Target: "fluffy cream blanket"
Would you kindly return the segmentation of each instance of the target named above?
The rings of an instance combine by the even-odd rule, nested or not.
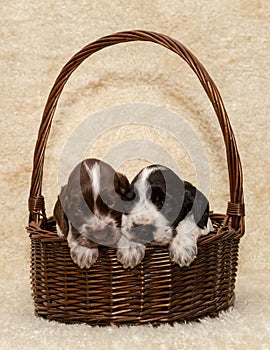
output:
[[[0,269],[1,277],[0,294],[1,306],[0,349],[175,349],[270,349],[270,248],[268,231],[270,186],[269,181],[269,118],[270,4],[269,0],[201,0],[113,1],[103,0],[45,1],[1,1],[1,77],[0,81],[1,91],[1,220]],[[205,319],[200,323],[152,328],[151,326],[94,328],[84,325],[63,325],[34,317],[30,286],[29,261],[30,242],[25,229],[28,214],[27,208],[33,151],[42,110],[53,82],[60,69],[73,54],[86,44],[106,34],[128,29],[145,29],[165,33],[184,43],[199,57],[219,87],[234,129],[243,165],[246,206],[246,234],[241,241],[235,308],[214,319]],[[133,102],[150,104],[167,108],[185,119],[196,134],[207,154],[211,172],[209,193],[212,210],[225,212],[228,199],[228,181],[223,141],[213,110],[194,74],[177,56],[156,45],[145,43],[130,43],[104,50],[92,57],[77,70],[65,89],[56,113],[46,155],[43,192],[46,200],[47,213],[51,213],[58,189],[58,166],[62,148],[74,129],[87,117],[108,107]],[[180,166],[183,177],[196,182],[194,168],[190,159],[173,137],[169,137],[161,131],[141,124],[110,129],[97,137],[85,152],[90,156],[103,157],[121,142],[143,139],[169,154]],[[121,167],[131,178],[145,163],[156,159],[147,159],[147,152],[138,159],[126,159]]]

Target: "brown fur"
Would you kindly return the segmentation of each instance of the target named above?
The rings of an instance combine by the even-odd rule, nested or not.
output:
[[[54,215],[56,222],[66,239],[67,237],[70,223],[72,239],[79,245],[89,248],[96,248],[100,244],[116,244],[120,237],[121,233],[120,231],[123,206],[121,201],[129,196],[130,186],[128,179],[124,175],[114,171],[112,167],[106,163],[96,159],[87,159],[77,165],[71,173],[69,177],[68,182],[61,190],[54,208]],[[95,164],[99,164],[100,178],[100,189],[96,199],[91,177],[87,169],[92,169]],[[93,221],[95,226],[87,228],[86,232],[79,232],[79,228],[85,223],[87,223],[89,219]],[[112,220],[102,226],[102,220],[105,218],[111,218]],[[101,227],[98,226],[100,219]]]

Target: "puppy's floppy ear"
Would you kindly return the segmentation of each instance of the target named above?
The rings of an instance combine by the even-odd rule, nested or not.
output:
[[[132,196],[133,192],[131,191],[131,187],[129,181],[126,176],[118,172],[116,172],[114,178],[114,185],[116,193],[120,195],[121,198],[126,199],[133,199],[134,196]]]
[[[192,211],[193,212],[195,221],[198,226],[199,227],[203,229],[203,228],[207,227],[209,214],[209,203],[205,196],[198,190],[196,190],[196,194],[194,200]]]
[[[57,226],[58,235],[61,236],[67,237],[68,233],[68,220],[63,209],[60,198],[61,198],[63,189],[58,197],[53,211],[53,214],[56,221]],[[58,229],[60,229],[60,233],[58,230]]]

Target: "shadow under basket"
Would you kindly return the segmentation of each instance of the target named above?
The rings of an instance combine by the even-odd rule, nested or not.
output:
[[[207,316],[213,317],[234,305],[239,242],[244,233],[244,205],[242,169],[234,135],[220,95],[213,81],[205,69],[195,56],[179,42],[161,34],[143,31],[130,31],[113,34],[102,38],[88,45],[71,58],[60,73],[50,93],[43,115],[36,144],[29,201],[29,224],[27,228],[31,241],[31,280],[36,315],[52,320],[67,323],[86,323],[92,325],[124,324],[129,325],[170,323],[197,320]],[[230,186],[230,198],[225,215],[211,213],[214,231],[198,240],[198,256],[189,267],[180,267],[170,261],[168,247],[148,244],[143,262],[133,269],[124,269],[117,260],[115,249],[101,246],[99,250],[99,260],[89,269],[81,269],[72,261],[66,240],[57,237],[54,218],[46,218],[45,202],[41,192],[45,151],[53,117],[57,103],[65,84],[72,73],[87,57],[105,47],[123,42],[140,40],[152,42],[163,46],[173,51],[186,61],[196,74],[205,90],[215,110],[223,133],[227,156]]]

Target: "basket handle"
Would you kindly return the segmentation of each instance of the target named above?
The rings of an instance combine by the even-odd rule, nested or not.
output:
[[[46,220],[44,198],[42,195],[42,183],[45,152],[53,118],[59,97],[67,81],[75,69],[87,58],[96,52],[106,47],[125,42],[134,41],[149,41],[163,46],[179,55],[191,68],[196,74],[208,96],[213,106],[219,122],[223,134],[226,150],[230,187],[230,201],[227,208],[227,219],[231,219],[231,227],[236,231],[244,234],[244,206],[243,185],[242,168],[236,142],[228,116],[218,89],[206,70],[196,57],[183,45],[177,41],[165,35],[154,32],[134,30],[136,31],[130,31],[120,32],[100,38],[81,49],[78,53],[73,56],[67,64],[63,67],[54,84],[49,95],[43,114],[34,153],[32,177],[29,201],[30,221],[43,222]]]

